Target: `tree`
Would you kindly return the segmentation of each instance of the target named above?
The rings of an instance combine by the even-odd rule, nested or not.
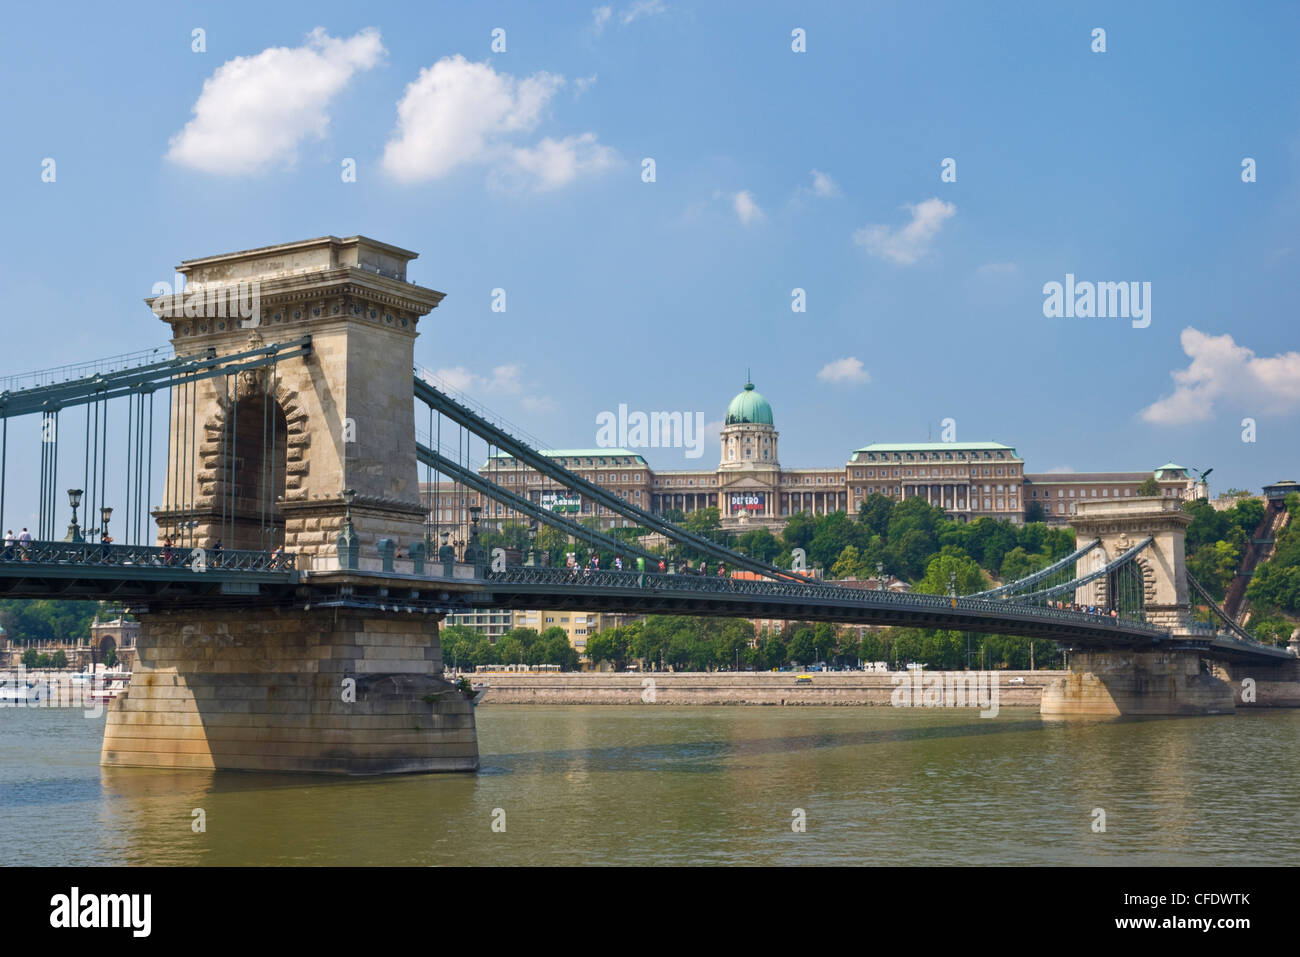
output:
[[[778,636],[773,634],[763,642],[761,660],[762,667],[766,669],[774,669],[782,667],[787,659],[786,647]]]
[[[802,628],[796,632],[787,649],[788,659],[807,667],[816,660],[815,653],[814,631],[810,628]]]
[[[36,668],[39,657],[39,653],[34,648],[28,648],[23,653],[21,661],[24,667],[29,670]]]
[[[1144,480],[1138,487],[1136,493],[1139,496],[1159,496],[1162,494],[1160,486],[1157,480],[1153,476]]]
[[[890,520],[895,504],[894,499],[879,493],[871,493],[859,506],[859,521],[871,534],[878,535],[884,538],[888,533]]]
[[[745,532],[736,540],[735,549],[749,556],[765,562],[772,562],[782,550],[781,542],[766,528],[756,528]]]
[[[810,546],[816,530],[816,520],[814,516],[804,512],[799,512],[789,517],[781,538],[788,549],[803,548],[806,552]]]
[[[1031,501],[1025,511],[1025,523],[1042,523],[1046,522],[1047,518],[1043,505],[1038,501]]]
[[[1047,556],[1040,554],[1030,554],[1024,547],[1018,546],[1004,556],[999,573],[999,577],[1004,583],[1018,580],[1040,570],[1048,564]]]
[[[958,596],[981,591],[985,585],[985,575],[974,560],[951,546],[945,546],[944,552],[929,561],[924,577],[916,584],[915,589],[918,593],[938,595],[949,595],[951,587],[952,575],[956,575],[956,588]]]
[[[118,663],[118,655],[115,647],[110,647],[105,654],[104,659],[104,663],[107,668],[114,668]]]
[[[620,634],[620,629],[613,628],[589,636],[586,647],[586,652],[593,665],[598,665],[603,662],[609,662],[618,670],[623,670],[626,665],[627,651],[626,639]]]
[[[504,664],[525,664],[526,650],[522,642],[513,637],[503,637],[497,646],[500,661]]]
[[[66,653],[62,650],[57,650],[51,657],[51,667],[57,669],[66,669],[68,666],[68,659]]]
[[[859,551],[854,545],[847,545],[841,552],[831,569],[831,578],[835,579],[854,578],[864,578],[869,577],[864,571]]]

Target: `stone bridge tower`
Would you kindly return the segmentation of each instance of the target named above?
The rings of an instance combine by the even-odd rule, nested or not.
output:
[[[1185,531],[1193,517],[1182,509],[1182,500],[1169,497],[1140,497],[1123,500],[1090,500],[1079,503],[1077,513],[1071,520],[1080,545],[1096,538],[1102,543],[1078,562],[1076,574],[1082,576],[1112,561],[1149,536],[1154,539],[1152,545],[1137,555],[1137,564],[1141,568],[1146,619],[1179,635],[1188,633],[1190,606],[1185,564]],[[1083,604],[1108,606],[1113,582],[1101,578],[1079,589],[1075,600]]]
[[[159,292],[148,303],[169,326],[178,356],[228,355],[310,337],[310,353],[293,352],[273,364],[172,387],[166,495],[155,515],[159,534],[185,545],[268,551],[281,544],[300,561],[280,591],[236,590],[191,603],[160,598],[132,609],[139,620],[138,661],[129,688],[109,706],[101,759],[103,765],[361,774],[475,770],[479,763],[472,701],[444,676],[438,628],[452,591],[473,585],[394,570],[392,563],[337,563],[348,488],[358,552],[374,557],[381,537],[405,546],[425,538],[424,510],[419,501],[414,437],[413,347],[419,320],[437,306],[444,294],[406,282],[406,265],[417,254],[363,237],[323,238],[186,261],[179,269],[188,279],[185,294]],[[388,602],[389,595],[411,600],[403,610]]]
[[[1081,576],[1104,566],[1150,536],[1154,541],[1135,559],[1142,576],[1133,583],[1140,586],[1147,621],[1169,630],[1169,637],[1151,647],[1135,647],[1130,639],[1117,639],[1114,648],[1071,651],[1068,672],[1045,685],[1040,712],[1046,717],[1143,715],[1220,714],[1234,712],[1234,696],[1229,684],[1214,674],[1198,645],[1193,641],[1184,548],[1186,529],[1192,517],[1182,509],[1182,499],[1157,497],[1081,502],[1072,521],[1080,545],[1097,537],[1101,546],[1079,560],[1076,573]],[[1112,573],[1077,590],[1075,600],[1084,605],[1109,606],[1118,576]]]
[[[184,261],[178,272],[186,278],[183,292],[155,296],[146,301],[169,326],[177,355],[229,354],[310,335],[311,354],[236,376],[207,379],[173,392],[165,505],[155,512],[160,535],[205,547],[224,537],[223,547],[270,550],[281,543],[308,567],[334,555],[345,512],[342,490],[353,489],[352,519],[362,549],[370,552],[378,539],[388,537],[402,544],[424,539],[425,517],[419,498],[414,442],[413,355],[419,320],[439,304],[444,294],[406,281],[407,265],[416,253],[360,236],[341,239],[333,236]],[[189,534],[185,522],[199,523]]]

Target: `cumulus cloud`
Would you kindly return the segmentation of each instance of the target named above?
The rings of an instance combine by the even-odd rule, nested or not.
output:
[[[546,191],[566,184],[583,174],[600,172],[618,162],[615,151],[598,143],[597,134],[589,132],[556,139],[548,137],[531,146],[511,145],[511,136],[532,132],[540,123],[551,100],[566,81],[563,77],[542,71],[522,79],[494,70],[489,63],[470,62],[460,55],[445,58],[421,71],[417,79],[408,85],[398,105],[398,124],[384,150],[382,167],[399,182],[412,183],[439,178],[462,166],[484,163],[492,168],[491,182]],[[595,80],[580,81],[583,89]]]
[[[870,381],[869,375],[865,370],[862,362],[854,357],[847,357],[832,361],[826,365],[818,372],[817,376],[820,380],[835,384],[864,384]]]
[[[854,241],[871,254],[901,265],[911,265],[920,260],[929,250],[930,245],[945,221],[956,214],[956,206],[932,197],[918,204],[905,204],[904,208],[911,210],[911,221],[897,230],[886,225],[874,224],[863,227],[854,233]]]
[[[748,190],[741,190],[733,195],[733,208],[742,225],[748,226],[760,222],[765,218],[762,210],[758,205],[752,192]]]
[[[839,186],[828,173],[813,169],[811,173],[813,182],[811,190],[814,195],[824,198],[834,197],[840,194]]]
[[[524,388],[519,378],[523,367],[515,362],[496,366],[487,377],[477,374],[462,366],[439,368],[433,374],[436,379],[447,386],[460,392],[474,393],[517,394]]]
[[[1045,474],[1071,474],[1077,472],[1072,466],[1066,465],[1058,465],[1047,469]]]
[[[1246,412],[1288,412],[1300,410],[1300,352],[1289,352],[1270,357],[1260,357],[1247,347],[1236,344],[1231,334],[1212,336],[1190,327],[1183,330],[1180,339],[1183,350],[1190,360],[1188,367],[1170,372],[1175,386],[1173,393],[1160,399],[1141,411],[1141,418],[1154,424],[1175,425],[1207,420],[1213,412],[1216,401],[1229,397]]]
[[[580,97],[597,82],[597,74],[594,73],[587,77],[579,77],[574,82],[574,93],[575,99]]]
[[[606,5],[593,8],[593,21],[592,26],[596,35],[600,35],[612,17],[612,8]]]
[[[499,154],[504,147],[500,140],[508,134],[531,131],[540,121],[544,108],[564,82],[563,77],[541,72],[520,80],[494,70],[489,64],[470,62],[457,53],[426,68],[407,87],[398,105],[398,126],[384,149],[383,168],[401,182],[418,182],[443,176],[460,165],[482,161]]]
[[[536,190],[543,191],[564,186],[580,175],[599,172],[616,165],[618,158],[614,150],[598,143],[594,132],[558,139],[544,138],[536,146],[512,150],[511,159],[514,173],[528,181]]]
[[[254,56],[237,57],[224,63],[207,79],[192,109],[194,116],[170,141],[166,159],[203,172],[240,176],[260,173],[274,165],[292,167],[297,160],[299,144],[308,137],[323,138],[329,123],[328,104],[356,73],[374,67],[385,53],[378,30],[368,28],[347,39],[333,38],[320,26],[308,34],[302,47],[271,47]]]

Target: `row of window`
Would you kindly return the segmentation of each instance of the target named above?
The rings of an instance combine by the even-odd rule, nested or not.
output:
[[[874,462],[903,461],[968,461],[967,453],[963,452],[895,453],[864,453],[865,460]],[[990,460],[1004,460],[1009,456],[1003,451],[970,452],[969,461]],[[1009,457],[1015,458],[1013,451]]]

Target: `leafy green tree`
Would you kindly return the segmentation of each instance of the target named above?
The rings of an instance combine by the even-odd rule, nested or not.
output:
[[[870,576],[865,573],[859,551],[854,545],[846,545],[832,566],[831,577],[835,579],[856,578],[865,578]]]
[[[502,638],[497,644],[498,656],[502,664],[525,664],[526,650],[522,642],[516,638],[507,636]]]
[[[68,659],[66,653],[62,650],[57,650],[51,657],[51,667],[58,669],[64,669],[68,667]]]
[[[851,545],[857,546],[866,544],[867,538],[862,527],[851,519],[846,512],[838,511],[817,518],[813,537],[808,548],[808,555],[815,568],[830,568],[845,548]]]
[[[1157,496],[1161,495],[1161,488],[1157,480],[1153,476],[1144,480],[1138,487],[1136,493],[1139,496]]]
[[[865,527],[870,534],[881,536],[882,540],[888,535],[890,521],[895,504],[894,498],[878,493],[872,493],[859,505],[859,523]]]
[[[118,655],[115,647],[110,647],[105,654],[104,659],[104,663],[107,668],[114,668],[118,663]]]
[[[1025,523],[1046,523],[1047,517],[1043,506],[1039,501],[1031,500],[1025,511]]]
[[[772,562],[782,550],[782,543],[766,528],[756,528],[745,532],[736,540],[735,548],[748,556],[767,562]]]
[[[786,646],[777,635],[772,634],[763,642],[762,649],[761,664],[764,669],[768,670],[782,667],[787,660]]]
[[[801,548],[808,552],[816,532],[817,518],[805,512],[797,512],[789,518],[782,534],[783,544],[789,549]]]
[[[1018,546],[1006,554],[1001,565],[999,576],[1004,583],[1019,580],[1045,567],[1049,563],[1046,555],[1036,553],[1031,555],[1023,546]]]
[[[24,651],[21,659],[24,667],[29,670],[36,668],[38,660],[40,656],[38,652],[33,648],[29,648]]]
[[[814,640],[814,631],[810,628],[803,628],[796,632],[787,649],[787,655],[790,661],[806,667],[814,662],[816,652]]]
[[[985,587],[986,581],[984,573],[973,559],[950,546],[945,546],[944,552],[929,561],[924,577],[915,585],[915,591],[926,594],[945,595],[950,593],[952,576],[956,576],[956,588],[958,595],[970,594],[981,590]]]

